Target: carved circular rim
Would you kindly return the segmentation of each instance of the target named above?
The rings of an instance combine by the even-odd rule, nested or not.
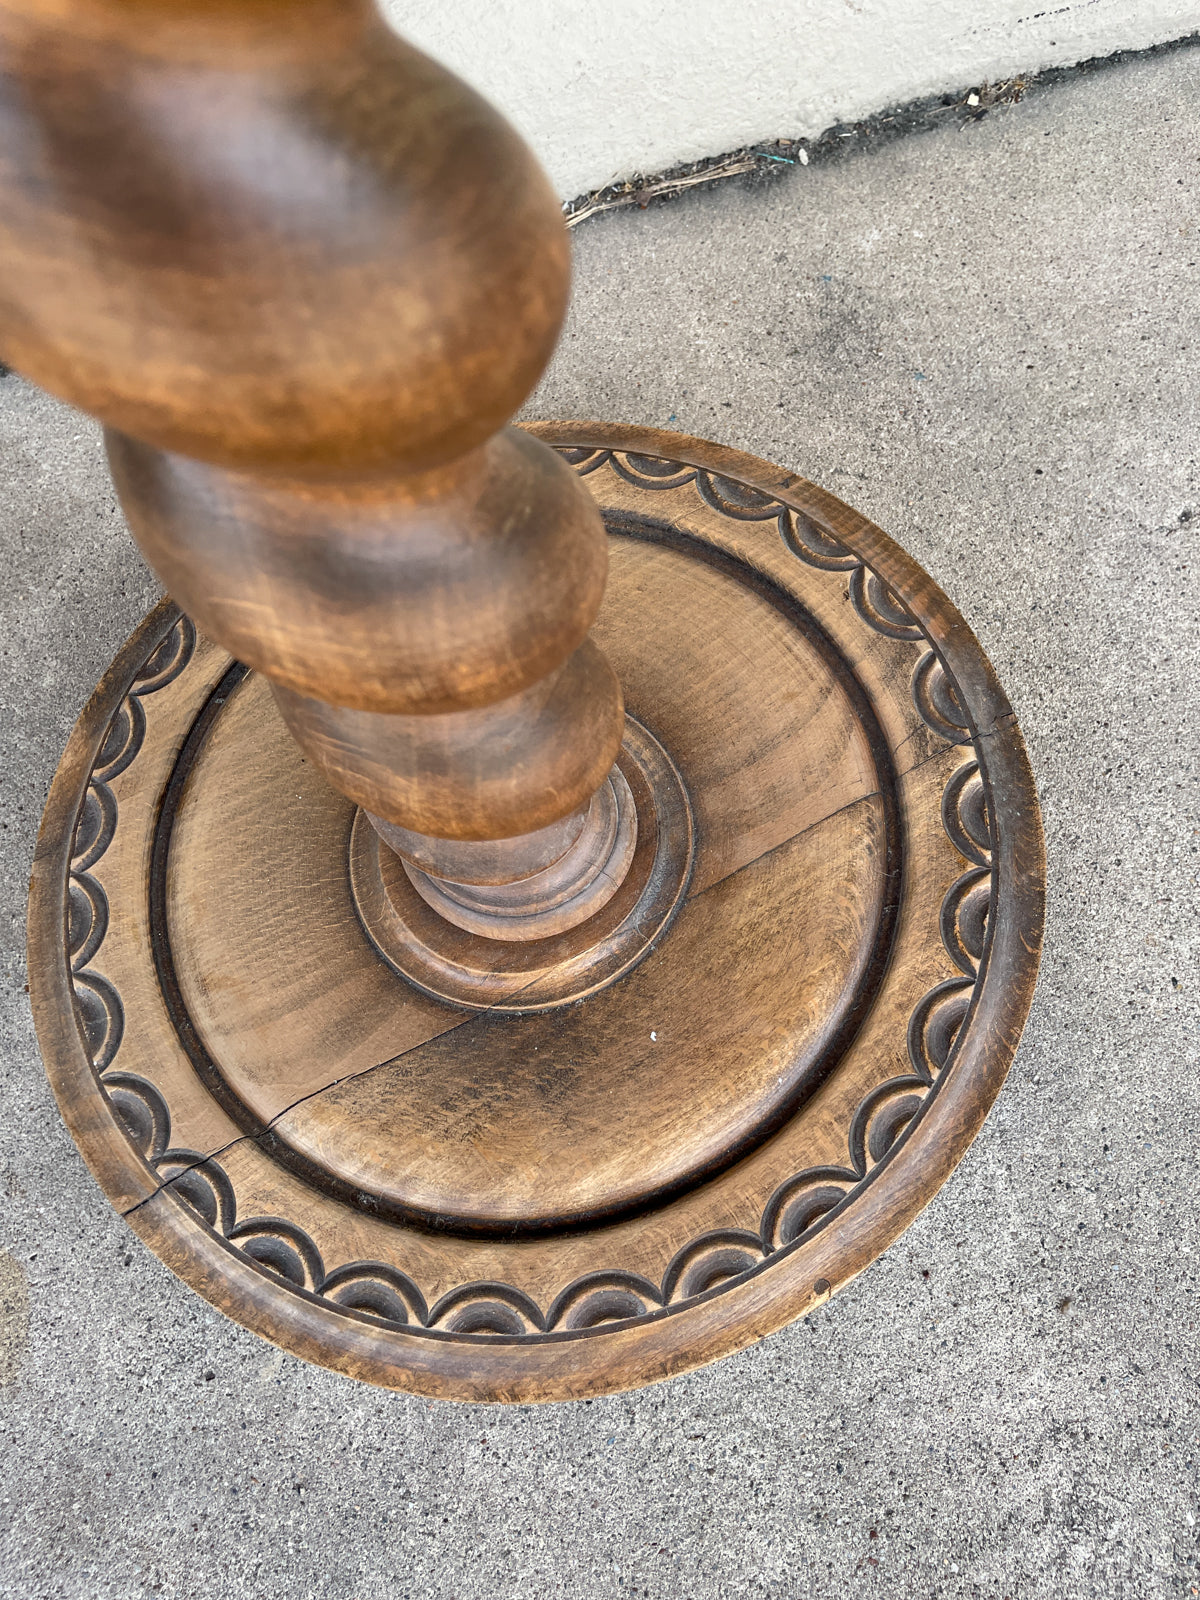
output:
[[[943,796],[944,826],[971,866],[946,895],[941,920],[946,948],[965,972],[927,994],[909,1024],[914,1069],[934,1049],[943,1051],[936,1076],[886,1082],[871,1100],[893,1105],[899,1132],[862,1171],[807,1172],[804,1194],[777,1191],[764,1215],[758,1261],[678,1301],[670,1294],[636,1317],[579,1327],[571,1307],[584,1296],[619,1319],[622,1287],[600,1272],[567,1287],[533,1335],[472,1331],[471,1308],[442,1307],[439,1327],[383,1321],[367,1290],[355,1298],[352,1268],[338,1269],[315,1290],[284,1281],[268,1251],[305,1253],[304,1235],[288,1245],[288,1223],[254,1218],[221,1231],[148,1165],[130,1129],[152,1142],[156,1112],[111,1070],[121,1009],[106,1007],[102,979],[79,970],[104,931],[98,905],[72,950],[70,878],[105,848],[104,783],[88,791],[93,772],[115,775],[135,739],[141,697],[166,684],[185,664],[187,622],[165,601],[118,653],[73,731],[49,795],[33,865],[28,938],[32,1007],[47,1070],[68,1127],[105,1192],[155,1252],[194,1289],[243,1325],[307,1360],[377,1384],[460,1401],[521,1401],[581,1398],[640,1386],[695,1368],[763,1337],[823,1301],[877,1257],[933,1197],[970,1144],[1003,1083],[1032,999],[1043,927],[1044,857],[1036,792],[1016,720],[978,643],[932,579],[874,525],[811,483],[760,460],[704,441],[652,430],[575,422],[534,427],[584,474],[608,458],[616,469],[672,486],[689,482],[726,516],[756,521],[779,513],[784,541],[809,565],[848,573],[854,608],[879,634],[928,643],[912,685],[923,721],[952,742],[974,745],[988,849],[961,810],[962,768]],[[975,961],[971,944],[981,929],[980,889],[991,885],[985,940]],[[672,1288],[690,1269],[686,1249],[667,1271]],[[863,1105],[851,1140],[866,1138],[869,1110]],[[795,1238],[778,1243],[785,1209]],[[731,1259],[747,1241],[739,1232],[727,1241]],[[915,1085],[923,1096],[915,1113],[904,1106]],[[703,1241],[711,1253],[723,1242],[710,1234]]]

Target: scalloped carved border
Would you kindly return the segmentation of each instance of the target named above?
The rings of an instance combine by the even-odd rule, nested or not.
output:
[[[614,1328],[730,1287],[836,1217],[918,1122],[954,1060],[956,1042],[986,968],[994,863],[993,809],[979,761],[967,761],[952,774],[942,797],[942,820],[948,838],[971,865],[948,890],[939,913],[942,941],[962,975],[935,985],[914,1008],[908,1027],[909,1072],[874,1088],[859,1105],[849,1129],[846,1165],[806,1169],[780,1184],[765,1205],[756,1230],[719,1230],[698,1236],[675,1255],[659,1283],[620,1269],[590,1272],[564,1287],[545,1311],[520,1289],[494,1281],[460,1285],[429,1307],[418,1285],[400,1270],[378,1261],[356,1261],[327,1270],[311,1237],[284,1217],[239,1217],[234,1189],[219,1161],[171,1144],[170,1109],[154,1084],[117,1066],[124,1021],[120,998],[110,981],[89,969],[108,930],[108,906],[102,887],[89,872],[111,843],[119,817],[110,782],[136,759],[146,729],[142,700],[182,673],[195,649],[195,628],[182,614],[137,673],[103,738],[75,824],[65,924],[79,1031],[94,1070],[134,1149],[208,1227],[249,1260],[284,1284],[336,1307],[417,1331],[533,1338],[556,1332]],[[864,624],[889,639],[927,643],[911,674],[913,703],[924,723],[948,744],[966,745],[975,739],[959,690],[924,629],[874,571],[817,519],[737,480],[663,458],[610,449],[558,447],[582,477],[606,463],[629,482],[648,489],[676,489],[691,483],[706,504],[736,521],[775,521],[786,548],[816,570],[848,573],[850,602]]]

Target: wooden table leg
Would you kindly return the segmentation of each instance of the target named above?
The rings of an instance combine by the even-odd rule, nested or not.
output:
[[[2,358],[105,424],[114,479],[134,535],[172,594],[120,654],[76,728],[47,806],[30,899],[30,982],[44,1057],[69,1126],[113,1201],[180,1275],[239,1320],[305,1356],[370,1380],[463,1399],[561,1398],[650,1382],[761,1337],[857,1273],[917,1212],[952,1168],[999,1089],[1031,997],[1041,930],[1042,851],[1036,797],[1016,725],[986,659],[945,596],[882,532],[812,483],[704,441],[606,425],[509,426],[552,351],[568,298],[568,248],[557,201],[534,159],[490,106],[391,32],[366,0],[0,0]]]

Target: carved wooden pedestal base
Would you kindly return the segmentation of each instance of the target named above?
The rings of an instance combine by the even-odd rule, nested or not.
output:
[[[78,725],[51,792],[35,869],[30,918],[31,987],[45,1060],[71,1131],[113,1203],[185,1281],[245,1325],[306,1358],[382,1384],[458,1399],[529,1400],[591,1395],[657,1380],[752,1342],[832,1294],[903,1230],[954,1167],[1001,1086],[1031,998],[1041,933],[1043,859],[1036,797],[1016,723],[976,642],[937,587],[877,529],[829,495],[764,463],[695,440],[610,427],[565,424],[537,430],[564,450],[602,507],[611,535],[611,579],[594,635],[620,675],[630,719],[622,767],[638,806],[638,856],[616,898],[563,937],[503,945],[442,924],[348,802],[315,773],[286,734],[267,689],[163,605],[119,655]]]

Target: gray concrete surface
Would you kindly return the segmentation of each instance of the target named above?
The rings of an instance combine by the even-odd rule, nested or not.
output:
[[[1188,1596],[1200,1590],[1198,1250],[1198,701],[1200,51],[1136,61],[1045,90],[982,121],[847,153],[764,189],[717,191],[580,229],[575,315],[534,411],[671,425],[748,448],[815,477],[877,519],[938,577],[978,631],[1021,716],[1043,795],[1052,881],[1042,985],[1008,1087],[956,1176],[898,1245],[820,1313],[719,1366],[630,1397],[536,1410],[463,1409],[375,1392],[276,1353],[193,1298],[108,1209],[64,1131],[42,1076],[24,994],[20,940],[24,886],[39,808],[69,727],[103,665],[156,593],[115,511],[93,427],[10,379],[0,385],[4,788],[3,1267],[0,1271],[0,1595],[23,1597],[240,1596],[456,1600],[507,1595],[601,1597]]]

